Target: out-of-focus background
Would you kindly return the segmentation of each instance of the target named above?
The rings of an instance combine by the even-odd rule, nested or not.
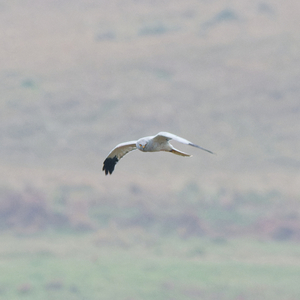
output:
[[[110,300],[227,299],[244,300],[251,299],[294,300],[300,298],[300,114],[300,24],[298,0],[226,0],[205,1],[187,0],[161,1],[151,0],[82,0],[68,1],[15,0],[0,2],[0,270],[0,299],[99,299]],[[203,151],[174,142],[174,146],[193,155],[190,159],[165,153],[131,153],[119,162],[112,176],[105,176],[101,170],[103,161],[110,150],[118,143],[157,133],[167,130],[217,153],[212,155]]]

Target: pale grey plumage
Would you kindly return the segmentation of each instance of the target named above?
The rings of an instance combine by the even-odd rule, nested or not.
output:
[[[132,141],[119,144],[109,153],[103,164],[103,171],[105,171],[105,174],[112,173],[117,162],[125,155],[130,151],[138,149],[144,152],[151,152],[164,151],[171,152],[177,155],[185,156],[189,157],[190,155],[174,148],[169,142],[172,139],[184,144],[186,144],[203,150],[213,154],[210,150],[205,149],[185,139],[170,133],[166,132],[161,132],[154,136],[144,137],[136,141]]]

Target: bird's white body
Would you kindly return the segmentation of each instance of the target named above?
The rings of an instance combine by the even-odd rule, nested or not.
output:
[[[170,151],[172,148],[169,143],[167,140],[167,142],[154,139],[155,136],[149,136],[140,139],[136,142],[136,146],[140,151],[147,152],[167,151]]]

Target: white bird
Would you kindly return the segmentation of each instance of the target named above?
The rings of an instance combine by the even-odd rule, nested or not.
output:
[[[213,154],[215,154],[211,151],[203,148],[185,139],[170,133],[166,132],[161,132],[154,136],[143,137],[136,141],[131,141],[118,144],[108,155],[103,164],[103,170],[106,176],[109,172],[111,175],[114,170],[115,166],[120,159],[130,151],[138,149],[144,152],[150,152],[165,151],[173,153],[180,156],[191,157],[192,155],[182,152],[174,148],[169,142],[172,139],[181,143],[196,147]]]

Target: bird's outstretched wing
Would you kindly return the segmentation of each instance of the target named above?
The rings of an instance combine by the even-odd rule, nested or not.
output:
[[[197,145],[183,138],[167,132],[160,132],[155,136],[153,138],[154,140],[160,142],[158,141],[163,141],[163,140],[167,141],[172,140],[172,139],[181,143],[196,147],[203,150],[208,152],[214,154],[212,151],[208,150]]]
[[[112,149],[103,163],[103,169],[101,170],[105,171],[105,175],[107,175],[109,172],[111,175],[114,170],[115,166],[120,159],[129,152],[133,150],[136,150],[136,141],[128,141],[130,142],[126,142],[118,144],[114,149]]]

